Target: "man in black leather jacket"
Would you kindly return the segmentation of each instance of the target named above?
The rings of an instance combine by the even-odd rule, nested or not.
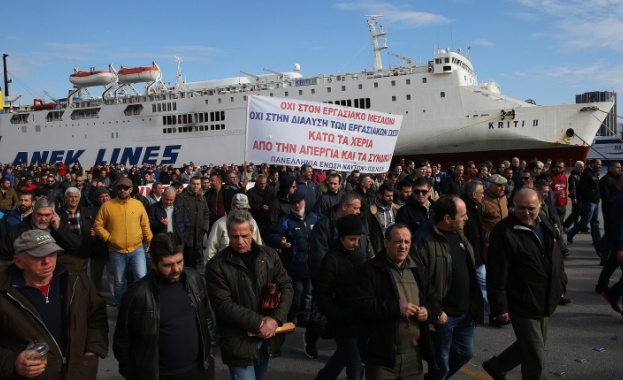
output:
[[[214,379],[214,356],[216,348],[216,335],[215,326],[208,298],[205,281],[199,273],[190,268],[184,268],[182,243],[176,233],[168,232],[155,236],[151,242],[150,249],[152,271],[128,290],[124,296],[119,312],[114,338],[113,351],[119,363],[119,372],[126,379],[146,379],[187,380]]]

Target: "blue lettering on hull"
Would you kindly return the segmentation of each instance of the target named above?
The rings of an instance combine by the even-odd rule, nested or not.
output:
[[[94,163],[86,163],[87,165],[100,164],[100,165],[121,163],[127,165],[139,165],[144,163],[169,165],[170,164],[176,164],[181,145],[169,145],[163,147],[159,146],[115,148],[110,151],[105,148],[100,148],[97,153],[96,158]],[[27,165],[36,164],[63,162],[67,165],[80,161],[81,156],[86,152],[83,148],[79,150],[59,150],[49,151],[19,152],[16,155],[12,165],[16,166],[26,162]]]

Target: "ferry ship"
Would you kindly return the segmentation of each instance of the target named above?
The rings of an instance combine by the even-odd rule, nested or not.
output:
[[[496,161],[517,156],[523,159],[541,158],[564,159],[570,163],[587,157],[589,145],[615,102],[542,106],[503,95],[497,82],[479,83],[468,52],[438,49],[432,60],[418,65],[407,57],[390,53],[404,63],[393,67],[383,67],[381,53],[388,43],[379,39],[387,33],[377,22],[379,15],[367,16],[374,56],[373,69],[335,74],[304,76],[296,63],[291,71],[277,71],[266,69],[260,75],[241,71],[243,76],[187,83],[182,80],[180,58],[175,86],[166,87],[156,62],[150,66],[103,70],[76,71],[68,77],[74,88],[67,98],[49,103],[38,100],[31,106],[14,107],[7,98],[0,119],[0,162],[23,163],[63,162],[67,164],[78,161],[87,168],[95,164],[120,163],[128,165],[147,163],[181,165],[192,161],[199,164],[241,163],[244,159],[247,96],[255,95],[308,100],[402,115],[403,121],[393,158],[424,157],[441,161]],[[102,95],[94,96],[90,89],[104,85]],[[138,91],[135,86],[144,82],[144,90]]]
[[[623,138],[619,135],[615,135],[611,136],[596,136],[588,154],[588,160],[599,159],[605,162],[614,161],[623,161]]]

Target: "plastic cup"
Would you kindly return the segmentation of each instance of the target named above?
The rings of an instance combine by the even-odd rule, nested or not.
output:
[[[48,356],[49,348],[48,344],[44,342],[34,342],[29,344],[25,349],[31,351],[28,357],[31,360],[40,360],[42,364],[47,365],[47,360]]]

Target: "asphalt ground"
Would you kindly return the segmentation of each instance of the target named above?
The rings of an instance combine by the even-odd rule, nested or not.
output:
[[[580,234],[575,237],[574,244],[569,246],[571,254],[565,261],[566,270],[569,280],[566,294],[574,301],[570,305],[559,306],[550,320],[546,359],[547,378],[582,379],[598,380],[623,379],[623,316],[613,311],[600,295],[593,290],[602,267],[593,249],[590,239],[590,234]],[[302,337],[304,329],[297,328],[293,333],[288,334],[280,357],[270,361],[266,380],[313,379],[334,351],[335,345],[332,340],[319,340],[318,345],[319,357],[315,359],[307,358],[303,351]],[[515,340],[511,325],[497,328],[486,325],[477,327],[475,333],[475,357],[452,378],[461,380],[474,379],[491,379],[482,369],[482,362],[501,352]],[[101,361],[97,379],[108,380],[121,378],[111,349],[108,358]],[[229,379],[229,373],[217,353],[216,364],[216,379]],[[108,307],[111,347],[117,314],[116,308]],[[520,369],[518,367],[507,375],[508,380],[521,379]],[[617,281],[621,273],[618,269],[611,280],[611,284]],[[339,379],[346,379],[344,370]]]

